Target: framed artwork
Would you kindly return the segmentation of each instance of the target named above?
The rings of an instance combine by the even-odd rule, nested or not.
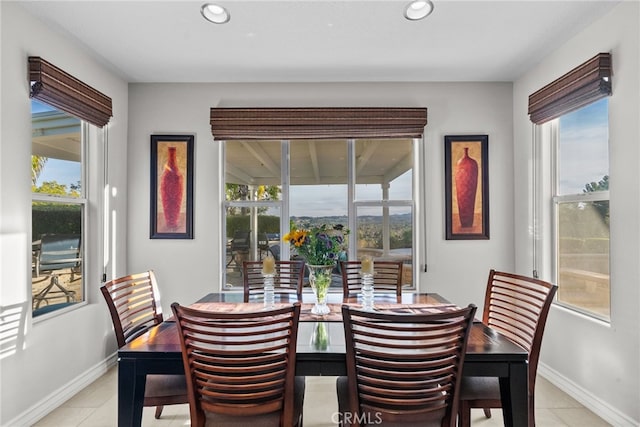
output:
[[[150,239],[193,239],[193,170],[194,148],[194,135],[151,135],[150,190]]]
[[[446,240],[489,239],[489,193],[488,170],[488,135],[462,135],[458,136],[448,135],[444,139],[445,157],[445,202]]]

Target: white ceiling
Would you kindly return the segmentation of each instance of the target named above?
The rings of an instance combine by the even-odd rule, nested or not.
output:
[[[270,82],[513,81],[555,48],[611,9],[619,0],[483,1],[433,0],[435,9],[431,16],[421,21],[406,21],[402,10],[409,0],[327,1],[288,0],[284,1],[259,0],[255,1],[229,0],[217,2],[230,10],[231,21],[223,25],[210,24],[200,16],[200,7],[205,1],[65,1],[21,1],[22,5],[51,26],[57,27],[88,47],[90,51],[129,82]]]

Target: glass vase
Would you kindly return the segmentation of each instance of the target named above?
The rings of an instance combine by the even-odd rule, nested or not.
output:
[[[315,304],[311,311],[312,314],[319,315],[324,315],[329,314],[330,310],[326,303],[326,298],[332,279],[332,272],[335,265],[314,265],[306,264],[309,271],[309,282],[314,294],[316,298]]]

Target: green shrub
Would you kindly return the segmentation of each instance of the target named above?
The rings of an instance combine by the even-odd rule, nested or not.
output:
[[[33,204],[32,209],[32,238],[35,240],[39,239],[44,234],[81,234],[82,226],[82,210],[80,205],[53,203],[42,203],[38,202]]]

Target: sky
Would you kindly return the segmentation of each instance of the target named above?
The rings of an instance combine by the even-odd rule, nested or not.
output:
[[[67,186],[68,191],[70,188],[70,184],[75,184],[80,181],[81,171],[80,162],[74,162],[49,158],[43,170],[37,180],[36,186],[39,186],[43,183],[49,181],[54,181]]]
[[[347,216],[347,184],[342,185],[291,186],[290,191],[291,202],[290,211],[291,216]],[[390,197],[396,200],[412,200],[412,173],[410,171],[395,179],[391,184]],[[381,190],[379,184],[356,185],[356,200],[381,200]]]
[[[61,184],[67,185],[67,189],[70,189],[70,184],[75,184],[80,181],[81,171],[81,166],[79,162],[68,161],[49,158],[46,163],[37,180],[36,185],[38,186],[47,181],[55,181]],[[33,99],[32,98],[31,103],[32,114],[37,113],[51,111],[55,110],[55,108]]]
[[[600,181],[605,175],[609,175],[608,134],[608,97],[575,111],[563,116],[559,119],[560,126],[559,169],[559,190],[561,195],[582,193],[587,183]]]

